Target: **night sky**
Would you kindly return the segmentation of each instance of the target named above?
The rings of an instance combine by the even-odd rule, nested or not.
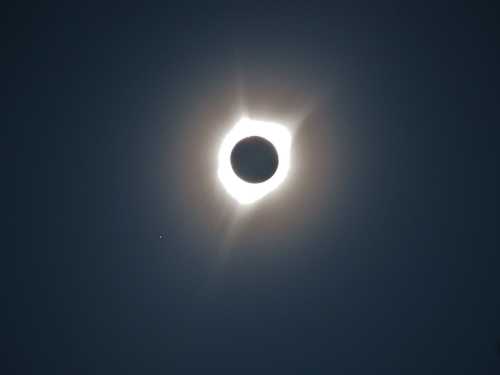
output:
[[[499,149],[499,66],[498,12],[486,6],[383,4],[315,5],[305,2],[248,2],[227,6],[163,2],[149,7],[121,2],[114,6],[79,4],[13,4],[2,12],[3,39],[2,155],[7,168],[3,173],[5,234],[2,243],[2,374],[197,374],[201,373],[308,374],[500,374],[500,354]],[[216,176],[216,152],[222,137],[243,112],[251,117],[294,125],[292,171],[282,187],[245,211],[221,188]]]

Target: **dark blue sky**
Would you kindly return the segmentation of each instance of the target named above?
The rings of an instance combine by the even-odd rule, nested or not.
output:
[[[7,164],[7,234],[2,245],[5,364],[4,374],[197,373],[204,370],[222,373],[400,374],[447,373],[493,374],[500,371],[500,354],[496,346],[500,335],[498,176],[498,13],[488,7],[385,5],[361,4],[317,6],[291,2],[224,6],[164,3],[149,7],[122,3],[112,6],[79,4],[14,5],[4,11],[3,77],[4,153]],[[251,115],[281,119],[307,112],[296,135],[294,153],[299,168],[282,194],[277,193],[235,226],[230,201],[214,188],[215,170],[210,162],[215,142],[237,113],[241,101]]]

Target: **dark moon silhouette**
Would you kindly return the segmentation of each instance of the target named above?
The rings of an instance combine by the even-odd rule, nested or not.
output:
[[[258,183],[266,181],[273,176],[277,169],[279,161],[277,152],[272,143],[261,137],[254,136],[245,138],[236,144],[231,153],[231,164],[234,171],[241,179],[251,183]]]

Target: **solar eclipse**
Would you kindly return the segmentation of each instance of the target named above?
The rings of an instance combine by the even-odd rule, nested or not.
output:
[[[260,121],[242,117],[225,136],[220,146],[218,156],[218,177],[227,193],[241,204],[251,204],[262,198],[278,187],[286,178],[290,165],[291,134],[285,126],[274,122]]]
[[[279,159],[275,148],[272,143],[261,137],[254,136],[243,139],[235,145],[231,153],[231,165],[235,173],[242,179],[251,183],[260,183],[265,181],[272,177],[278,167]]]

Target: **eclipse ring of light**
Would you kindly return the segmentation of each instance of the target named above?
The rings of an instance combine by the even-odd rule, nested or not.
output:
[[[259,121],[243,117],[235,125],[225,136],[220,146],[218,154],[218,178],[229,195],[231,196],[241,204],[251,204],[262,198],[274,190],[286,179],[290,166],[291,135],[288,129],[284,126],[275,122]],[[270,178],[264,181],[257,183],[248,182],[239,177],[235,172],[231,163],[231,154],[235,146],[242,140],[251,137],[260,137],[270,142],[275,149],[278,156],[279,162],[276,170]]]

